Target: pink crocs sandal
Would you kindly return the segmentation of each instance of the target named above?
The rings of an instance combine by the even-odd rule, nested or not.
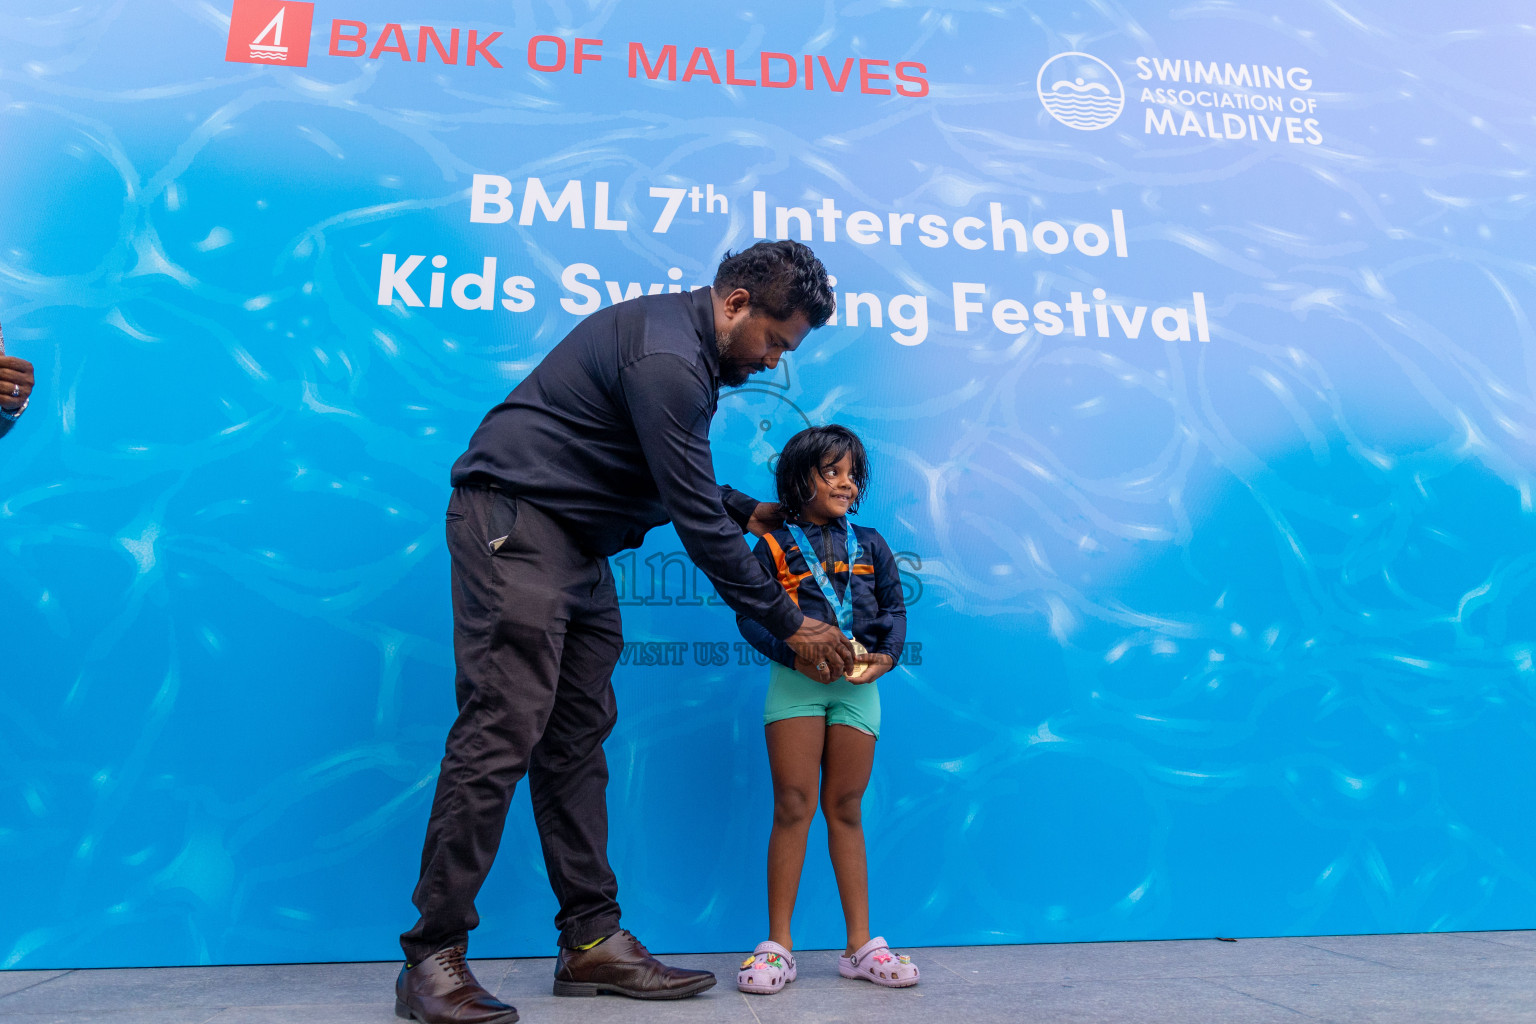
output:
[[[892,952],[882,937],[874,937],[851,956],[839,956],[838,967],[840,975],[847,978],[867,980],[881,986],[897,988],[916,985],[919,980],[919,971],[907,955]]]
[[[790,951],[770,940],[765,940],[756,947],[753,954],[742,963],[737,982],[740,992],[752,994],[771,994],[779,992],[786,984],[796,979],[796,966],[794,958]]]

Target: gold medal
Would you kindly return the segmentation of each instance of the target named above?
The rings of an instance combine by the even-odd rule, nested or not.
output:
[[[863,676],[871,665],[861,662],[845,673],[847,680],[856,681]],[[849,639],[856,657],[863,656],[869,652],[857,639]]]

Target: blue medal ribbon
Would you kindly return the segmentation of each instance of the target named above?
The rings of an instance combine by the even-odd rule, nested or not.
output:
[[[803,529],[796,524],[786,522],[786,527],[801,553],[803,558],[820,587],[829,605],[836,612],[838,628],[852,639],[853,585],[853,567],[861,551],[852,524],[845,522],[847,550],[848,581],[840,601],[829,577]]]

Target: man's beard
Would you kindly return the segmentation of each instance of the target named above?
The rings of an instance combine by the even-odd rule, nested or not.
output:
[[[748,382],[753,370],[741,364],[722,360],[720,370],[720,382],[722,386],[732,388],[741,386]]]
[[[735,340],[735,331],[722,334],[717,337],[717,352],[719,357],[720,375],[720,383],[726,387],[738,387],[744,385],[760,367],[749,366],[731,357],[730,352]]]

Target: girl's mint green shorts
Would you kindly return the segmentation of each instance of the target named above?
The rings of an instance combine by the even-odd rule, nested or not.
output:
[[[880,726],[881,710],[877,682],[857,685],[842,677],[825,685],[773,661],[770,665],[770,673],[764,712],[764,725],[789,718],[804,717],[824,717],[827,725],[847,725],[878,738]]]

